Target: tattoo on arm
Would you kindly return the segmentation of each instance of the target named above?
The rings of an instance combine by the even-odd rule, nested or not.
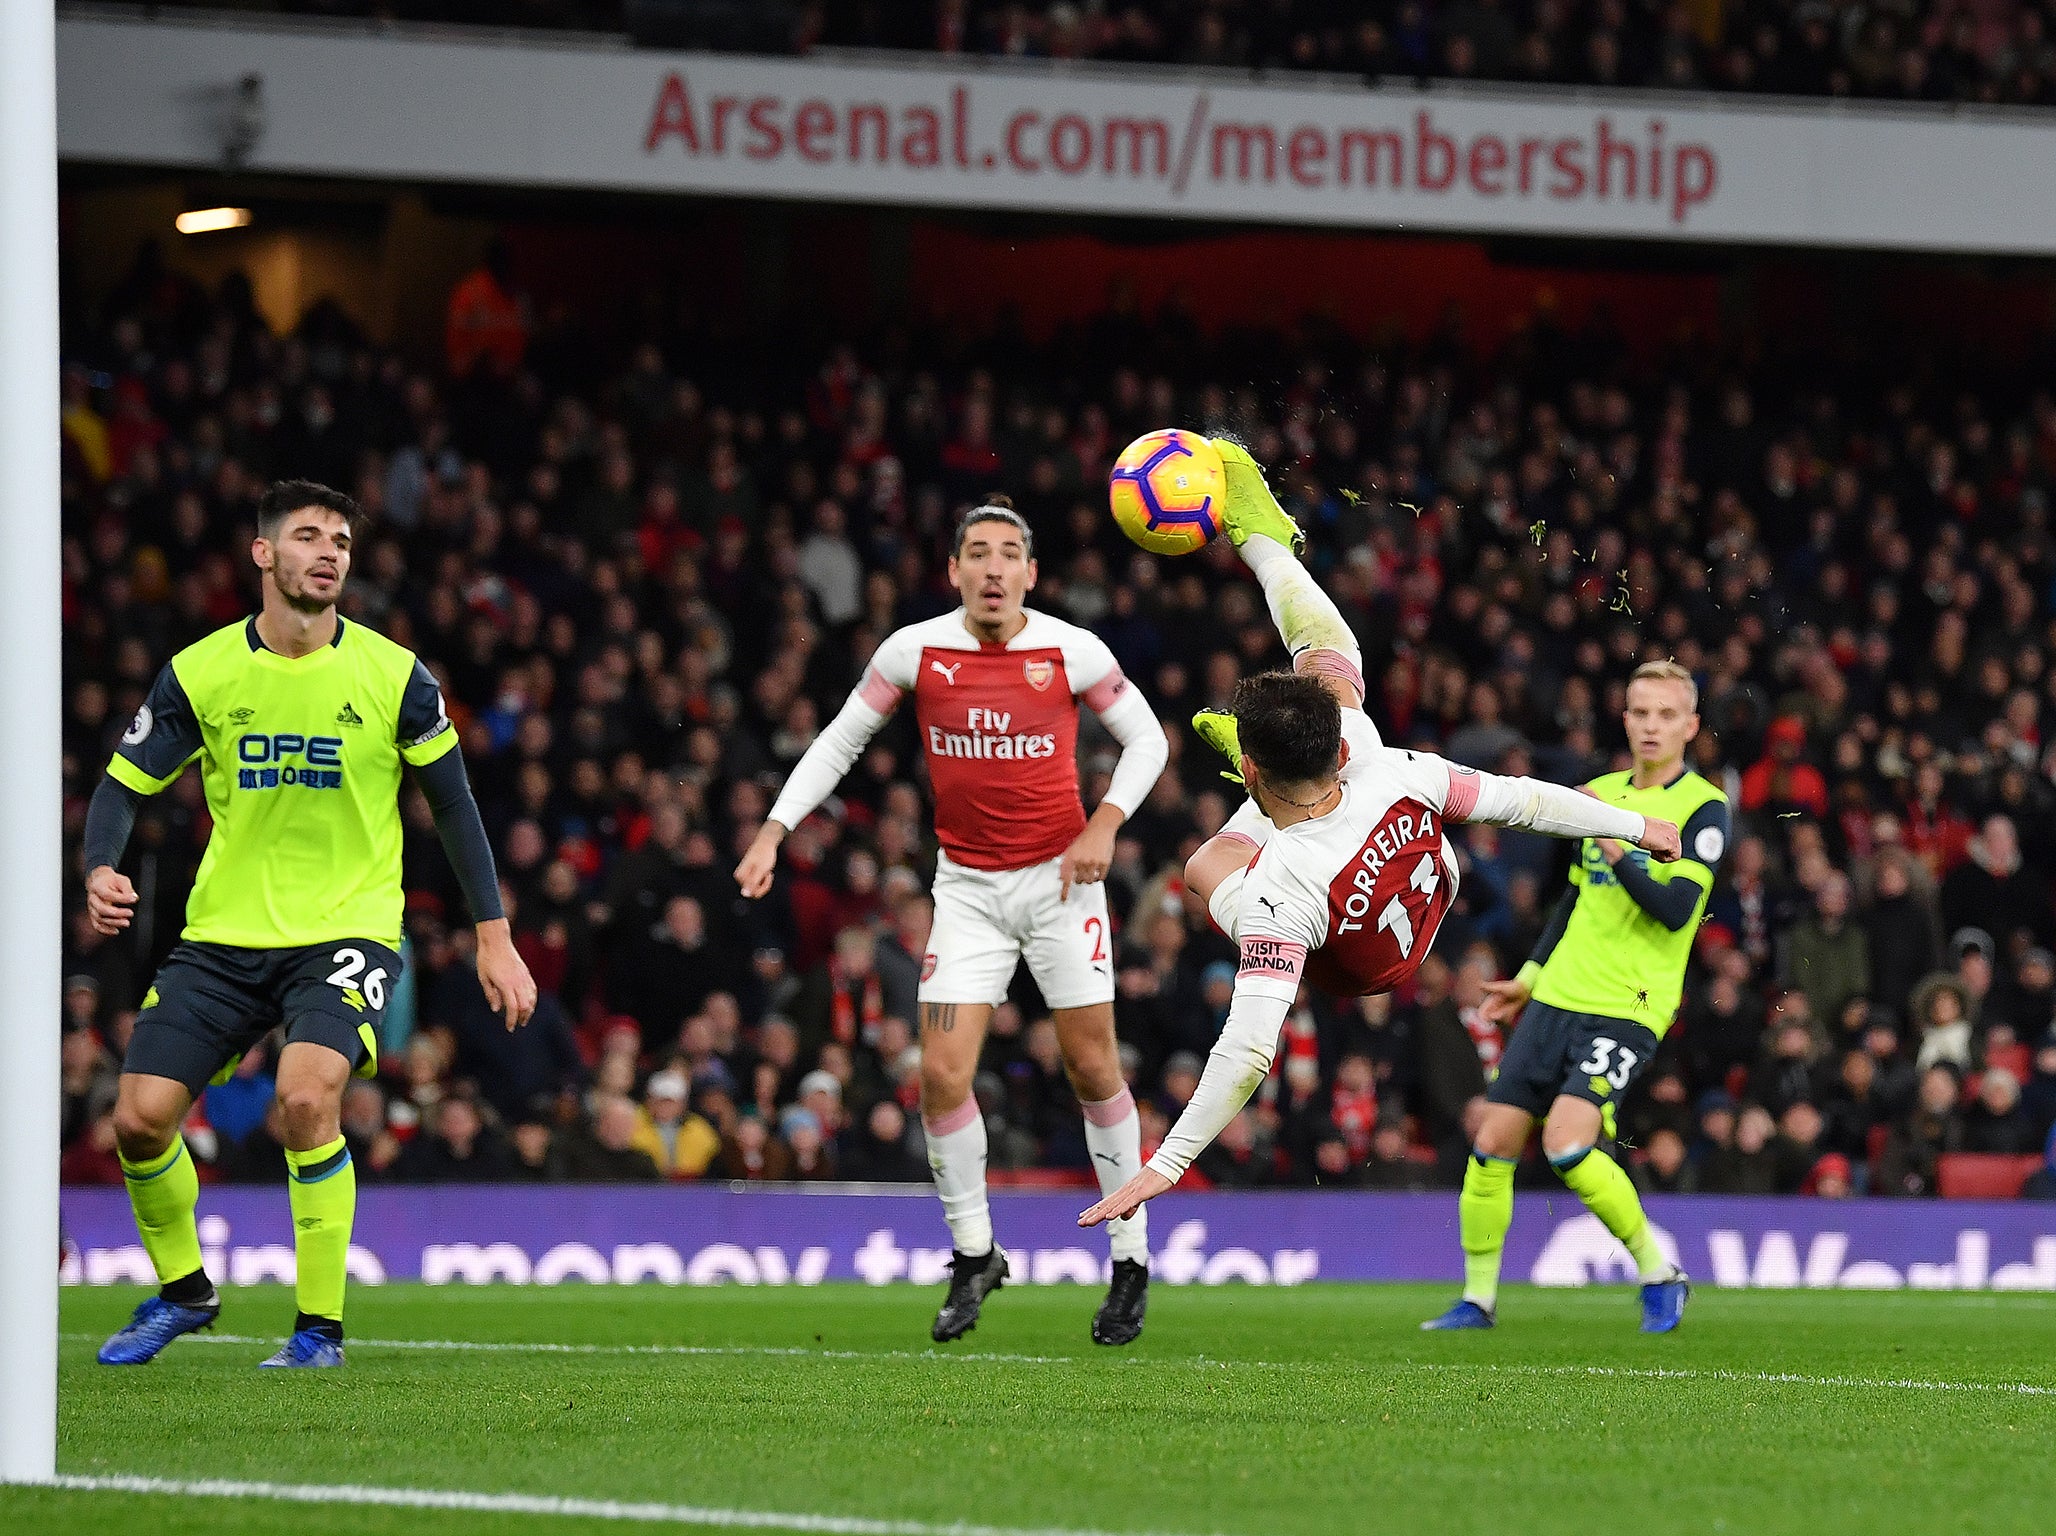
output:
[[[945,1033],[953,1031],[956,1021],[957,1003],[924,1003],[919,1004],[920,1029],[923,1034],[933,1030]]]

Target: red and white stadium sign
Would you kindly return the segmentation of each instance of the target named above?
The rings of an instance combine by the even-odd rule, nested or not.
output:
[[[1275,87],[1217,75],[1007,67],[946,59],[929,64],[760,59],[304,29],[73,17],[59,24],[60,153],[73,160],[174,165],[221,164],[238,80],[261,76],[264,119],[244,162],[252,170],[1369,227],[2007,252],[2056,252],[2056,113],[1895,109],[1822,103],[1713,102],[1706,98],[1364,87],[1307,81]]]

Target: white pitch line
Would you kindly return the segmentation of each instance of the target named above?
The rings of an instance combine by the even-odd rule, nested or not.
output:
[[[1603,1377],[1805,1386],[1815,1388],[1985,1393],[2056,1398],[2056,1386],[2013,1382],[1971,1382],[1913,1378],[1878,1378],[1705,1368],[1640,1367],[1568,1364],[1548,1365],[1475,1361],[1338,1361],[1331,1358],[1292,1362],[1191,1357],[1166,1359],[1129,1355],[1112,1358],[968,1352],[889,1350],[865,1351],[799,1347],[575,1344],[550,1342],[351,1338],[348,1347],[419,1352],[527,1353],[588,1356],[779,1357],[843,1361],[896,1360],[943,1363],[997,1363],[1039,1365],[1106,1365],[1214,1370],[1299,1371],[1320,1364],[1360,1364],[1367,1369],[1437,1373],[1509,1374],[1554,1377]],[[276,1341],[267,1337],[198,1333],[187,1336],[194,1343],[243,1346],[271,1345]],[[86,1342],[98,1336],[66,1333],[63,1339]]]
[[[1997,1382],[1961,1382],[1916,1378],[1869,1378],[1842,1376],[1812,1376],[1795,1373],[1734,1371],[1721,1369],[1585,1366],[1568,1365],[1550,1366],[1481,1363],[1476,1365],[1423,1363],[1415,1368],[1433,1370],[1476,1370],[1535,1375],[1617,1377],[1694,1380],[1817,1387],[1995,1393],[2030,1396],[2056,1396],[2056,1386]]]
[[[998,1363],[1053,1365],[1076,1363],[1076,1358],[1006,1353],[890,1350],[864,1351],[801,1347],[582,1344],[520,1341],[397,1340],[348,1337],[345,1347],[421,1351],[541,1353],[565,1355],[723,1357],[741,1356],[792,1357],[834,1360],[903,1360],[948,1363]],[[274,1338],[204,1332],[184,1336],[193,1343],[242,1346],[276,1345]],[[60,1336],[67,1341],[91,1342],[99,1336],[68,1332]]]
[[[789,1530],[832,1536],[1117,1536],[1103,1531],[1049,1527],[1009,1527],[963,1522],[943,1523],[556,1496],[350,1485],[296,1484],[215,1479],[189,1480],[125,1475],[59,1475],[48,1485],[67,1490],[387,1507],[562,1517],[696,1527]]]

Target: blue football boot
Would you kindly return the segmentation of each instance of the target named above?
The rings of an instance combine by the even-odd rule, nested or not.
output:
[[[219,1316],[220,1306],[218,1299],[206,1306],[188,1306],[167,1301],[160,1296],[150,1296],[137,1307],[128,1324],[111,1336],[99,1350],[97,1359],[103,1365],[141,1365],[149,1362],[176,1338],[184,1334],[212,1327]]]
[[[1496,1313],[1468,1299],[1460,1299],[1442,1314],[1419,1325],[1423,1331],[1490,1329],[1496,1326]]]
[[[316,1368],[339,1367],[344,1364],[344,1350],[341,1341],[324,1332],[313,1329],[300,1329],[294,1333],[274,1355],[261,1363],[259,1368]]]
[[[1683,1271],[1673,1266],[1670,1276],[1663,1280],[1642,1285],[1640,1289],[1642,1318],[1639,1331],[1646,1333],[1666,1333],[1676,1330],[1680,1324],[1690,1292],[1689,1279]]]

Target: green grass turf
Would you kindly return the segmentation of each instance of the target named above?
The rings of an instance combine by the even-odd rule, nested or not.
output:
[[[272,1286],[228,1292],[222,1331],[264,1337],[256,1345],[181,1341],[148,1369],[98,1368],[92,1350],[139,1299],[136,1290],[71,1290],[64,1295],[59,1470],[573,1495],[802,1513],[1128,1532],[1602,1533],[2047,1531],[2056,1395],[1858,1384],[1898,1379],[2056,1388],[2056,1297],[1701,1290],[1676,1337],[1639,1336],[1631,1290],[1507,1291],[1496,1333],[1422,1336],[1415,1325],[1450,1298],[1426,1287],[1159,1288],[1144,1341],[1125,1352],[1093,1348],[1084,1332],[1097,1295],[1074,1287],[1007,1289],[955,1354],[1052,1358],[931,1360],[926,1330],[939,1289],[430,1288],[355,1288],[349,1367],[332,1373],[254,1371],[291,1318],[290,1295]],[[0,1530],[42,1533],[620,1532],[638,1527],[564,1518],[0,1489]],[[695,1355],[440,1353],[377,1347],[379,1338],[714,1346],[742,1352]],[[1757,1372],[1843,1379],[1778,1383]]]

